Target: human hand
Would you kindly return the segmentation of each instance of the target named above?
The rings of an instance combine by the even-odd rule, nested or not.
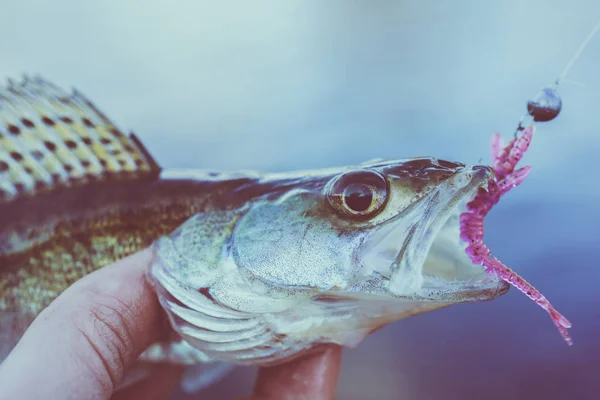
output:
[[[132,367],[143,350],[166,335],[170,329],[155,294],[145,277],[151,255],[148,249],[88,275],[70,287],[37,317],[13,351],[0,366],[0,399],[130,399],[134,398],[153,399],[168,398],[183,372],[183,368],[158,364],[149,377],[115,392],[127,371]],[[342,350],[334,345],[322,351],[280,366],[260,369],[252,399],[334,399]]]

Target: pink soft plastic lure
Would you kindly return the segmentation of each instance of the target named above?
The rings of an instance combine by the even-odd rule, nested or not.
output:
[[[484,231],[484,219],[493,206],[497,203],[504,194],[524,181],[531,169],[530,165],[516,170],[514,169],[530,145],[535,126],[531,125],[524,130],[520,136],[513,139],[504,147],[502,137],[496,132],[492,139],[491,151],[493,163],[494,177],[489,181],[487,190],[480,188],[475,197],[467,206],[467,211],[461,214],[460,221],[461,239],[468,243],[466,253],[475,264],[484,266],[487,273],[495,274],[524,293],[541,307],[548,312],[552,320],[567,343],[572,346],[572,341],[566,330],[572,326],[570,322],[556,310],[544,296],[528,282],[497,259],[491,256],[491,250],[483,243]]]

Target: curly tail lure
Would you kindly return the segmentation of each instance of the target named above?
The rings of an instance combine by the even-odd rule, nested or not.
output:
[[[487,273],[494,273],[504,280],[524,293],[541,307],[548,312],[552,320],[567,343],[571,345],[572,341],[566,330],[571,327],[571,323],[554,308],[546,298],[528,282],[496,258],[491,256],[491,250],[483,243],[484,233],[484,220],[491,209],[501,198],[506,193],[523,182],[532,168],[529,165],[515,170],[516,166],[529,146],[534,130],[534,126],[528,126],[520,137],[512,139],[503,149],[503,139],[498,133],[494,134],[492,144],[493,169],[496,175],[489,181],[487,190],[480,188],[474,199],[467,206],[467,211],[460,215],[461,239],[468,243],[466,250],[467,254],[475,264],[483,265]]]
[[[500,199],[506,193],[523,182],[531,170],[531,165],[516,169],[517,165],[530,145],[535,128],[533,122],[547,122],[557,117],[561,110],[562,102],[557,90],[560,83],[566,81],[565,77],[574,63],[600,28],[599,21],[583,42],[560,76],[551,87],[543,88],[534,100],[527,102],[528,115],[522,116],[513,138],[505,147],[500,133],[495,133],[492,138],[491,153],[494,176],[488,183],[487,189],[480,188],[475,197],[467,206],[467,211],[461,214],[460,219],[461,239],[468,243],[465,251],[473,263],[484,266],[486,273],[495,274],[525,294],[547,312],[562,336],[569,346],[573,343],[567,331],[572,325],[563,315],[559,313],[541,293],[528,282],[496,258],[491,256],[491,250],[483,243],[484,233],[484,219],[492,208]],[[523,123],[528,119],[529,123]]]

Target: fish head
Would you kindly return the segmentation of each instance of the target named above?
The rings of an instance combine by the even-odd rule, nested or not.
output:
[[[459,216],[479,188],[485,187],[492,174],[491,169],[485,166],[471,166],[428,158],[415,159],[367,164],[323,176],[310,176],[287,185],[289,189],[270,194],[253,205],[238,223],[233,236],[232,247],[235,261],[242,274],[271,286],[306,290],[333,295],[353,296],[372,295],[387,297],[396,301],[408,300],[413,301],[451,303],[492,299],[502,292],[504,286],[496,276],[487,274],[481,266],[473,265],[465,253],[466,244],[459,238]]]
[[[266,296],[283,297],[287,294],[310,296],[310,310],[317,302],[332,313],[341,308],[351,308],[362,316],[344,328],[372,331],[389,322],[456,303],[492,300],[507,291],[508,286],[494,274],[487,274],[481,266],[473,264],[465,252],[466,243],[461,240],[459,230],[459,216],[478,190],[485,188],[493,172],[488,166],[471,166],[424,157],[415,159],[373,163],[303,178],[284,185],[286,189],[270,193],[255,203],[239,221],[232,237],[232,253],[239,272],[252,287],[262,287]]]
[[[259,316],[271,338],[256,349],[279,349],[277,353],[252,353],[254,357],[268,361],[279,360],[317,343],[336,343],[354,347],[371,332],[393,321],[459,303],[491,300],[506,292],[508,287],[498,276],[485,272],[482,266],[474,265],[465,253],[466,244],[460,238],[459,217],[478,190],[484,190],[493,173],[488,166],[471,166],[424,157],[405,160],[373,162],[354,167],[288,175],[267,175],[254,184],[238,190],[230,196],[251,198],[238,213],[219,256],[224,261],[214,280],[207,284],[210,301],[247,316]],[[185,295],[178,296],[178,302],[186,303],[189,293],[197,292],[201,285],[195,284]],[[179,281],[191,282],[189,270]],[[190,237],[198,237],[198,224]],[[250,196],[243,191],[255,191],[259,194]],[[197,270],[196,276],[211,275]],[[190,303],[189,308],[203,308]],[[214,358],[233,357],[220,354]],[[190,242],[181,247],[190,249]],[[193,259],[188,253],[182,258]]]

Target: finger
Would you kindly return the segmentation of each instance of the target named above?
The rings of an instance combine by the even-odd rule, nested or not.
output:
[[[5,398],[33,398],[56,399],[73,398],[102,399],[109,398],[123,376],[123,371],[134,362],[143,350],[167,332],[167,325],[153,290],[145,279],[145,272],[151,259],[151,250],[145,250],[88,275],[70,287],[36,318],[14,350],[0,367],[0,387]]]
[[[183,366],[165,365],[152,366],[148,377],[143,379],[139,382],[133,384],[117,391],[111,398],[111,400],[157,400],[168,399],[172,393],[174,388],[178,383],[185,368]]]
[[[336,391],[340,367],[342,350],[339,346],[330,345],[325,347],[323,351],[316,352],[283,365],[261,368],[258,375],[254,390],[253,398],[262,400],[275,399],[281,400],[288,399],[334,399]]]

